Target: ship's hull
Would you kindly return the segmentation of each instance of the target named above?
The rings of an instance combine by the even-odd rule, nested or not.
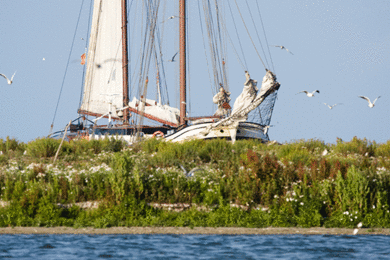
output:
[[[203,123],[187,126],[165,137],[165,140],[174,142],[178,142],[196,139],[209,139],[220,138],[231,139],[234,134],[235,129],[230,126],[220,126],[209,131],[205,130],[213,123]],[[257,139],[265,141],[269,140],[268,134],[264,134],[263,126],[255,123],[245,122],[240,122],[236,132],[235,139]],[[208,132],[207,134],[204,132]]]
[[[260,124],[248,122],[240,122],[235,135],[234,134],[235,129],[230,126],[219,126],[208,131],[206,131],[213,122],[207,122],[186,126],[178,130],[169,130],[165,127],[159,128],[142,128],[142,138],[163,137],[165,141],[180,142],[198,139],[211,139],[222,138],[230,140],[243,139],[256,139],[264,141],[269,141],[268,134],[264,134],[264,127]],[[100,139],[110,137],[117,139],[121,139],[129,143],[132,143],[139,139],[135,138],[136,129],[125,129],[101,128],[91,133],[83,136],[88,140],[94,139]]]

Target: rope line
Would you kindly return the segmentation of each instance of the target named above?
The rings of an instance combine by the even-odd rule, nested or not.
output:
[[[273,62],[272,57],[269,46],[266,34],[265,29],[262,18],[260,11],[259,4],[258,6],[258,1],[256,0],[257,7],[259,15],[263,30],[266,42],[267,47],[269,54],[271,62],[272,68],[273,68],[273,72],[275,72],[275,70]]]
[[[259,34],[257,28],[255,24],[251,10],[248,4],[248,1],[246,0],[246,4],[250,15],[251,17],[252,22],[254,26],[256,33],[258,39],[262,50],[268,67],[269,67],[269,65],[266,54],[265,53],[262,42],[261,42]]]
[[[257,49],[251,36],[244,20],[241,12],[238,5],[236,0],[235,1],[236,5],[239,13],[243,22],[245,28],[248,34],[249,38],[250,38],[255,50],[256,50],[256,52],[265,69],[267,69],[267,68],[264,63]]]
[[[239,42],[240,47],[244,61],[245,65],[245,69],[247,72],[248,68],[247,63],[245,57],[241,42],[238,32],[234,17],[230,4],[229,0],[228,3],[232,19],[233,23],[234,24],[237,37],[237,38]]]
[[[69,65],[72,52],[74,44],[77,31],[79,24],[80,19],[82,11],[83,3],[84,5],[84,0],[82,0],[82,1],[76,26],[74,33],[72,42],[67,62],[65,71],[62,82],[59,95],[57,102],[56,107],[54,114],[50,132],[51,133],[53,128],[56,115],[62,92]]]
[[[212,82],[210,72],[210,66],[208,61],[206,48],[205,41],[204,33],[203,28],[201,17],[201,14],[199,2],[198,0],[198,7],[199,17],[200,25],[203,41],[204,51],[206,60],[208,76],[209,76],[210,86],[213,86],[212,85]],[[213,88],[211,87],[213,94],[214,94]]]

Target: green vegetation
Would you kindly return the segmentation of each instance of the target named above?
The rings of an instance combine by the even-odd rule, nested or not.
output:
[[[98,141],[79,140],[63,143],[57,162],[53,164],[53,159],[61,140],[47,139],[37,139],[26,144],[8,138],[0,141],[0,203],[0,226],[71,226],[76,227],[91,226],[98,227],[121,226],[157,226],[266,227],[270,226],[285,227],[354,227],[360,222],[369,228],[390,227],[389,205],[390,199],[390,142],[379,144],[355,138],[348,142],[338,140],[336,144],[327,144],[318,140],[301,140],[281,145],[275,144],[268,145],[254,140],[237,141],[234,145],[224,140],[197,140],[179,144],[152,139],[130,146],[113,139]],[[163,209],[162,204],[181,204],[187,208],[183,211]],[[99,207],[84,209],[82,202],[97,202]],[[181,167],[189,171],[194,168],[198,168],[193,177],[186,177]]]

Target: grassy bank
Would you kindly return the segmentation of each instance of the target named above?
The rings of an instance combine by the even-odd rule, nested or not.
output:
[[[347,143],[339,139],[336,144],[327,144],[318,140],[297,141],[281,145],[269,145],[254,141],[238,141],[233,145],[225,140],[195,141],[178,144],[153,139],[131,146],[115,140],[91,141],[80,140],[63,143],[58,161],[53,165],[53,157],[61,141],[50,139],[37,139],[26,144],[8,138],[0,141],[0,198],[4,206],[0,208],[0,226],[64,226],[81,227],[86,226],[101,227],[118,226],[259,227],[354,227],[361,221],[365,227],[390,227],[389,199],[390,177],[390,142],[379,144],[355,138]],[[180,212],[160,209],[152,206],[164,203],[182,203],[192,206]],[[83,209],[75,203],[93,201],[100,203],[97,209]],[[194,168],[198,169],[191,178],[186,176],[182,167],[188,171]]]

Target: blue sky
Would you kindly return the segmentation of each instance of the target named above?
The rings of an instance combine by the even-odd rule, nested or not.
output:
[[[270,139],[282,142],[314,138],[333,144],[338,137],[348,141],[355,136],[382,143],[389,140],[390,117],[390,0],[365,1],[353,0],[304,1],[275,0],[271,1],[258,1],[269,45],[285,45],[294,55],[274,47],[270,49],[276,74],[281,85],[276,103],[269,133]],[[45,0],[37,1],[15,0],[1,0],[0,19],[2,38],[0,44],[0,72],[10,77],[16,71],[13,85],[7,85],[4,79],[0,77],[0,138],[13,137],[25,143],[49,133],[62,83],[82,0]],[[79,56],[85,52],[85,39],[87,35],[88,16],[90,0],[85,0],[68,68],[54,125],[54,130],[60,130],[72,119],[76,118],[82,84],[83,67],[79,63]],[[193,116],[213,114],[212,93],[209,86],[205,91],[202,86],[211,85],[202,59],[204,55],[202,37],[197,24],[189,26],[193,31],[190,35],[190,56],[191,112]],[[232,57],[229,66],[229,78],[232,101],[240,94],[245,79],[244,71]],[[246,54],[246,58],[252,78],[261,80],[265,70],[255,55]],[[177,21],[173,21],[165,27],[167,38],[177,39]],[[177,75],[174,71],[176,65],[167,64],[168,82],[172,86],[177,84]],[[370,109],[359,95],[367,96],[372,100],[381,95],[374,108]],[[165,47],[167,60],[177,49],[177,40],[173,40],[170,46]],[[312,91],[318,88],[321,93],[309,98],[302,94],[295,95],[302,90]],[[178,15],[174,5],[166,8],[166,16]],[[250,53],[253,47],[249,40],[243,40],[243,48]],[[190,0],[189,11],[198,12],[196,0]],[[171,105],[177,105],[177,95],[170,93]],[[343,103],[331,110],[323,104]],[[255,6],[255,0],[248,0],[249,5]],[[242,20],[236,15],[236,24]],[[228,26],[232,22],[227,14]],[[235,2],[230,0],[231,6],[235,7]],[[234,35],[234,31],[229,29],[229,34]]]

